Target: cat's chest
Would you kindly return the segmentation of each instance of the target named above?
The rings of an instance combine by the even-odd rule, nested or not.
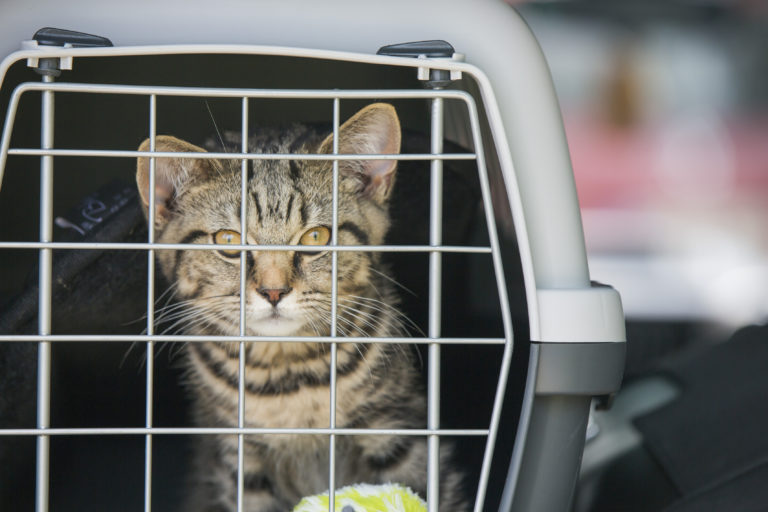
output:
[[[245,385],[245,423],[247,427],[270,428],[330,428],[330,387],[326,375],[313,371],[311,379],[305,374],[314,366],[297,364],[292,366],[293,373],[275,370],[266,366],[246,368]],[[189,358],[193,379],[192,389],[203,407],[207,408],[215,423],[232,426],[237,424],[239,401],[237,377],[239,372],[237,359],[216,350],[206,353],[190,349]],[[336,382],[336,425],[344,425],[365,400],[365,393],[359,392],[369,378],[369,372],[362,366],[356,370],[339,377]],[[326,367],[322,362],[317,362],[318,367]]]
[[[330,418],[330,399],[328,387],[324,386],[317,388],[303,389],[297,392],[268,396],[247,396],[245,406],[245,418],[247,426],[270,428],[323,428],[329,426]]]
[[[293,362],[289,365],[272,366],[267,358],[249,360],[246,367],[244,387],[245,424],[249,427],[272,428],[330,428],[330,376],[328,372],[329,361],[322,358],[317,358]],[[214,416],[215,423],[236,426],[239,407],[239,361],[237,356],[216,345],[207,345],[201,348],[193,345],[188,352],[194,393]],[[379,360],[379,348],[375,346],[367,350],[365,359],[355,360],[360,352],[350,347],[339,348],[337,365],[345,371],[340,370],[335,383],[336,397],[336,425],[344,425],[366,401],[370,399],[371,373],[369,365]],[[259,354],[265,356],[267,351]]]

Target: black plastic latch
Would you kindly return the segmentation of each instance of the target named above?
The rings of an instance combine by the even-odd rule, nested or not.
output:
[[[49,27],[46,27],[39,30],[34,34],[33,38],[39,45],[46,46],[63,46],[68,43],[73,47],[79,48],[86,47],[110,47],[114,44],[107,38],[100,36],[79,32]]]
[[[378,55],[412,58],[427,59],[453,59],[455,55],[455,50],[451,44],[443,40],[430,40],[426,41],[410,42],[383,46],[377,52]],[[427,65],[419,68],[419,74],[418,79],[423,81],[424,85],[429,88],[436,89],[441,89],[449,85],[454,79],[450,71],[442,69],[434,69]]]
[[[451,58],[455,52],[454,47],[449,43],[443,40],[430,40],[424,41],[402,43],[384,46],[377,51],[377,55],[381,55],[416,58],[422,56],[430,58]]]

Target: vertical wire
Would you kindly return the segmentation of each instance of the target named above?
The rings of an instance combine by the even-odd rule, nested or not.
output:
[[[242,339],[239,343],[239,370],[238,393],[238,427],[242,429],[245,425],[245,390],[246,344]],[[246,291],[247,251],[240,251],[240,306],[239,333],[241,337],[246,335]],[[244,435],[239,432],[238,437],[237,470],[237,511],[242,512],[244,505]],[[248,160],[244,158],[241,162],[241,244],[247,244],[247,220],[246,215],[248,172]],[[241,128],[241,152],[246,153],[248,149],[248,97],[242,97]]]
[[[330,384],[330,429],[336,429],[336,406],[337,398],[336,394],[337,374],[337,343],[332,341],[331,346]],[[338,252],[332,251],[331,300],[331,328],[330,335],[336,338],[337,332],[338,267]],[[339,160],[333,160],[332,221],[331,244],[334,247],[338,245],[338,202]],[[335,512],[335,497],[336,435],[331,432],[329,440],[329,512]],[[339,98],[334,98],[333,107],[333,155],[339,155],[339,120],[340,102]]]
[[[505,393],[514,346],[514,332],[509,301],[506,289],[506,283],[496,223],[493,211],[493,205],[487,167],[486,165],[477,109],[474,102],[466,102],[472,133],[484,210],[489,238],[492,251],[492,258],[505,336],[504,348],[486,445],[476,497],[474,512],[481,512],[484,508],[484,501],[490,474],[492,458],[498,432],[502,405]],[[516,459],[521,451],[515,448],[510,465],[514,473]],[[512,485],[505,486],[504,495],[514,492],[514,479]],[[529,375],[526,389],[530,389],[532,376]],[[525,427],[518,427],[518,436],[521,429]],[[523,415],[527,409],[523,406]],[[521,424],[526,420],[522,417]]]
[[[37,409],[37,428],[42,430],[50,428],[51,342],[41,342],[38,346]],[[42,335],[51,334],[52,261],[52,249],[43,247],[39,254],[39,275],[38,332]],[[53,178],[53,156],[42,156],[41,160],[40,177],[40,242],[52,242]],[[46,435],[38,435],[37,440],[36,467],[36,512],[47,512],[49,504],[50,438]],[[42,94],[41,133],[41,149],[52,149],[54,140],[54,92],[46,89]],[[43,82],[53,82],[53,76],[43,75]]]
[[[440,251],[431,251],[429,261],[429,338],[437,339],[441,336],[442,260]],[[443,172],[442,160],[436,159],[431,161],[430,184],[430,246],[435,247],[442,243],[442,212]],[[437,430],[440,426],[440,360],[441,348],[439,343],[429,343],[428,378],[428,430]],[[429,512],[437,512],[439,504],[439,436],[431,433],[428,437],[427,499]],[[431,154],[441,154],[443,149],[443,98],[433,98],[431,106]]]
[[[145,426],[150,430],[153,425],[153,399],[154,377],[154,341],[149,340],[146,347],[146,397]],[[147,280],[147,322],[146,329],[148,335],[153,335],[155,315],[154,307],[155,287],[155,251],[151,247],[147,252],[147,263],[148,267]],[[149,159],[149,198],[148,221],[148,243],[152,244],[156,240],[154,231],[156,214],[155,196],[156,192],[156,160],[153,156]],[[150,512],[152,495],[152,455],[153,439],[151,434],[146,434],[145,439],[144,504],[144,512]],[[156,151],[156,116],[157,110],[156,95],[150,95],[149,102],[149,118],[150,152]]]

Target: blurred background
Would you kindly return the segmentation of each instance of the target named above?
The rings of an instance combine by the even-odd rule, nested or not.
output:
[[[511,2],[527,20],[538,39],[551,68],[564,119],[581,206],[592,279],[613,284],[621,292],[628,320],[707,324],[701,336],[722,336],[742,325],[764,321],[768,312],[768,135],[768,1],[724,0],[626,1],[582,0],[570,1]]]
[[[764,325],[768,310],[768,2],[760,0],[636,0],[617,2],[602,0],[565,1],[509,2],[522,13],[537,37],[550,66],[563,115],[581,207],[592,279],[614,285],[622,295],[627,321],[627,362],[623,387],[610,411],[593,414],[592,436],[586,445],[575,511],[763,511],[768,504],[764,483],[768,477],[768,443],[763,440],[768,421],[764,405],[768,400],[768,328]]]
[[[583,214],[592,275],[620,288],[628,315],[643,318],[698,319],[733,325],[763,320],[768,310],[768,233],[766,220],[768,211],[768,3],[731,0],[639,2],[575,1],[529,3],[520,7],[541,44],[550,65],[563,112]]]

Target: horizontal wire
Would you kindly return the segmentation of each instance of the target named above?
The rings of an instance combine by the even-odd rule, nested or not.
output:
[[[380,344],[423,344],[436,343],[448,345],[488,345],[503,344],[507,341],[503,338],[449,338],[405,337],[345,337],[341,338],[328,336],[288,336],[276,337],[272,336],[208,335],[113,335],[75,334],[57,335],[53,334],[45,335],[1,334],[0,342],[39,342],[43,341],[60,342],[145,342],[149,341],[164,342],[239,342],[318,343],[328,343],[332,342],[347,343]]]
[[[382,160],[415,161],[444,160],[476,160],[476,153],[446,153],[437,155],[416,153],[407,154],[312,154],[284,153],[234,153],[206,152],[187,152],[119,150],[63,149],[12,148],[8,150],[8,155],[25,156],[93,157],[128,158],[144,157],[167,158],[249,160],[297,160],[330,161],[334,160],[345,161]]]
[[[113,427],[111,428],[53,428],[37,429],[33,428],[5,429],[0,429],[0,436],[34,436],[38,435],[61,436],[71,435],[76,436],[109,435],[206,435],[239,434],[251,435],[256,434],[287,435],[327,435],[331,434],[360,436],[377,435],[420,436],[436,435],[443,436],[484,436],[488,435],[488,429],[407,429],[323,428],[291,428],[225,427],[151,427]]]
[[[471,95],[465,91],[458,90],[394,89],[265,89],[171,86],[152,86],[109,84],[57,83],[26,82],[19,85],[14,92],[15,96],[30,91],[48,91],[74,93],[128,95],[147,95],[187,97],[247,98],[260,99],[424,99],[438,98],[449,99],[470,103],[474,101]]]
[[[45,248],[56,249],[127,250],[220,250],[225,249],[229,251],[275,251],[318,252],[318,246],[300,245],[257,245],[229,244],[225,245],[209,244],[154,243],[140,242],[131,243],[115,242],[49,242],[17,241],[15,242],[0,242],[0,249],[40,249]],[[488,247],[476,246],[443,246],[435,247],[427,245],[354,245],[350,246],[323,246],[320,252],[421,252],[428,253],[432,252],[482,254],[491,253],[492,249]]]

